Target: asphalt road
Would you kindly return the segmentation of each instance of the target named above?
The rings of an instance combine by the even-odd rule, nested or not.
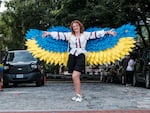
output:
[[[71,101],[71,98],[74,94],[73,84],[72,81],[48,81],[45,86],[39,87],[35,87],[34,84],[22,85],[18,87],[5,88],[1,93],[0,91],[0,112],[17,111],[68,111],[72,111],[77,110],[75,111],[90,110],[121,110],[126,109],[126,110],[130,109],[134,110],[143,109],[143,110],[148,109],[150,110],[150,89],[148,89],[141,87],[135,87],[129,86],[127,87],[123,85],[118,84],[106,83],[100,83],[99,81],[93,82],[82,82],[82,90],[84,95],[84,99],[82,103]]]

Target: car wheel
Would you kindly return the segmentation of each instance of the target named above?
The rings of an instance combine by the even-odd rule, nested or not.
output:
[[[13,86],[16,87],[18,86],[18,83],[14,83]]]
[[[40,79],[36,81],[36,85],[37,87],[42,86],[42,79]]]
[[[150,72],[148,71],[146,71],[145,80],[145,86],[146,88],[150,88]]]
[[[133,86],[137,86],[137,78],[135,73],[133,76]]]
[[[121,77],[121,84],[124,85],[125,83],[125,76],[123,74]]]
[[[41,81],[36,81],[36,85],[37,87],[41,86]]]
[[[39,78],[36,82],[36,86],[42,86],[44,83],[44,77],[45,76],[41,75],[40,80]]]
[[[3,78],[3,88],[8,88],[9,87],[9,83],[7,79],[5,78]]]

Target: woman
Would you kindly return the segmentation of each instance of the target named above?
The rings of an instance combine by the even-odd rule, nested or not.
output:
[[[133,55],[130,55],[128,59],[126,70],[126,86],[129,86],[133,84],[133,80],[134,70],[134,66],[136,62],[135,63],[135,59]]]
[[[56,39],[68,40],[69,42],[69,51],[68,68],[68,72],[71,73],[72,73],[72,78],[74,85],[76,95],[71,99],[78,102],[81,102],[83,100],[82,95],[81,89],[80,76],[83,71],[84,71],[85,65],[85,56],[86,52],[85,47],[86,49],[86,44],[87,40],[96,38],[101,37],[102,37],[107,34],[115,36],[116,34],[117,33],[112,30],[108,31],[100,30],[102,31],[90,32],[84,32],[84,27],[82,23],[78,20],[73,20],[75,21],[72,21],[70,26],[71,32],[43,32],[43,37],[45,37],[49,35]]]

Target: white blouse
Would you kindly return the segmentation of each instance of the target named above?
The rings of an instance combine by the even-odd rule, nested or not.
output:
[[[130,59],[128,63],[128,65],[126,69],[128,71],[134,71],[134,69],[135,61],[132,59]]]
[[[80,37],[78,38],[74,37],[76,36],[74,35],[70,32],[50,32],[50,34],[52,37],[53,38],[57,40],[65,40],[69,41],[69,47],[67,48],[70,48],[69,53],[73,55],[77,56],[82,53],[85,54],[86,52],[85,47],[86,49],[86,46],[87,40],[92,39],[103,37],[104,37],[104,36],[106,33],[106,31],[102,30],[100,31],[90,32],[86,32],[82,33]]]

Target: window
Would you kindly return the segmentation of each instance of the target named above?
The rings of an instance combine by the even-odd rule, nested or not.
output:
[[[14,52],[8,53],[7,58],[6,60],[10,62],[15,62],[13,63],[20,62],[25,62],[32,61],[36,61],[36,60],[32,55],[32,54],[26,51],[17,51],[19,52]]]

